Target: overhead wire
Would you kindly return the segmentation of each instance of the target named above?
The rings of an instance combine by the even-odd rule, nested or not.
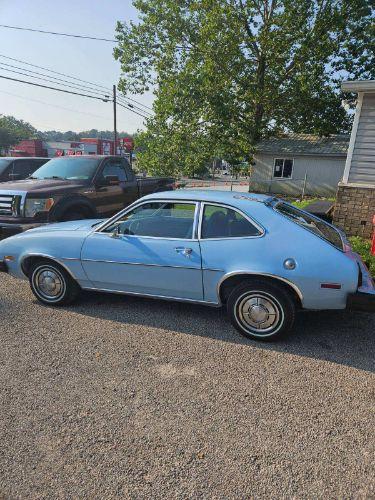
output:
[[[82,82],[91,86],[103,89],[107,92],[112,92],[111,88],[92,82],[63,73],[41,66],[21,60],[7,56],[3,54],[0,54],[0,57],[9,60],[24,64],[33,67],[55,74],[69,78],[77,81]],[[153,111],[153,109],[145,104],[141,103],[133,98],[129,97],[124,94],[120,93],[121,97],[130,101],[151,111]]]
[[[119,42],[118,41],[114,39],[110,39],[99,37],[95,37],[87,35],[69,34],[70,33],[59,32],[55,32],[37,29],[24,27],[15,26],[7,25],[0,24],[0,27],[10,29],[26,31],[34,32],[39,33],[55,35],[60,36],[70,37],[93,40],[110,42],[115,43]]]

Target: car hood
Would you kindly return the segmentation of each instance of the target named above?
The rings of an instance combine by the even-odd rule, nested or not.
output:
[[[87,186],[87,181],[70,180],[60,179],[26,179],[24,180],[4,182],[0,183],[0,192],[8,191],[23,192],[31,192],[36,194],[40,193],[41,194],[47,193],[52,196],[54,193],[65,192],[71,190],[75,190]]]
[[[72,221],[50,224],[48,224],[31,229],[25,232],[27,233],[32,233],[56,231],[77,231],[77,230],[90,232],[94,226],[104,221],[106,219],[90,219],[86,220],[82,220]]]

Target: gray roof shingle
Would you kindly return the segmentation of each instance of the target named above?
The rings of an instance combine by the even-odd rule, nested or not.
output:
[[[329,137],[321,137],[309,134],[297,134],[293,133],[284,136],[272,137],[261,141],[257,147],[258,151],[264,153],[276,153],[308,155],[346,155],[349,146],[350,134],[344,134],[332,135]]]

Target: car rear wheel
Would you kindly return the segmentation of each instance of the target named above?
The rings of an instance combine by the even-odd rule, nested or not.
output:
[[[282,286],[275,283],[271,283],[261,280],[251,280],[235,287],[231,292],[227,301],[227,310],[232,323],[241,334],[252,339],[266,341],[272,341],[279,337],[292,328],[295,316],[295,306],[294,301],[290,293]]]
[[[59,265],[46,260],[39,260],[32,265],[29,275],[30,286],[32,291],[38,300],[44,304],[57,306],[69,304],[75,300],[79,293],[80,287],[70,275]]]

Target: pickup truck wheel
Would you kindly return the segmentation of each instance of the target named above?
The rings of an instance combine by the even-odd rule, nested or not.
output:
[[[239,285],[233,289],[228,298],[227,305],[227,309],[232,323],[241,334],[252,339],[264,341],[272,341],[279,337],[292,328],[295,316],[295,305],[293,299],[287,290],[277,284],[255,279]]]
[[[30,286],[32,291],[38,300],[44,304],[57,306],[66,305],[75,300],[79,293],[80,287],[70,275],[59,265],[46,260],[39,260],[32,265],[29,275]]]

